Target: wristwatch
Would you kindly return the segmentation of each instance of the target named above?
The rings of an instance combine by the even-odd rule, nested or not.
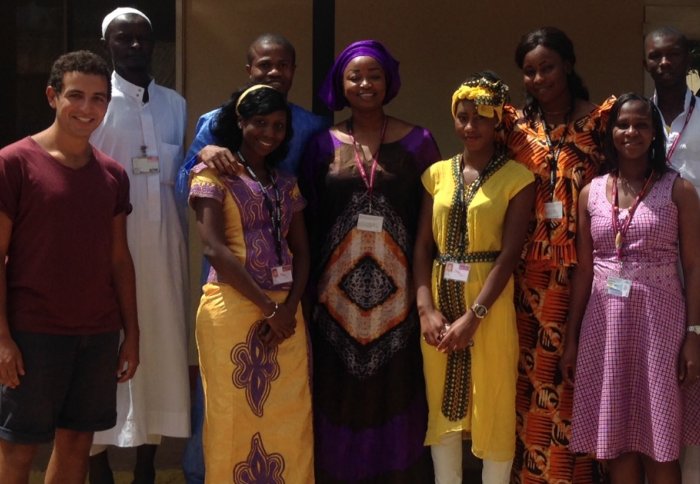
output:
[[[693,333],[697,335],[700,335],[700,325],[691,325],[687,326],[687,332],[689,333]]]
[[[488,312],[488,308],[487,307],[483,305],[478,303],[474,303],[471,307],[472,312],[474,313],[475,317],[479,319],[483,319],[487,316]]]

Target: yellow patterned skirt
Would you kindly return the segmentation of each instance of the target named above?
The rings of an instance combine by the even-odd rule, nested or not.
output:
[[[258,322],[263,316],[258,308],[229,285],[223,284],[205,284],[197,315],[196,336],[205,397],[205,416],[203,440],[206,482],[215,484],[261,482],[293,484],[305,484],[314,482],[313,463],[313,442],[308,342],[307,331],[300,307],[296,314],[296,333],[273,350],[266,350],[257,336]],[[268,292],[270,299],[280,302],[286,298],[286,291]]]

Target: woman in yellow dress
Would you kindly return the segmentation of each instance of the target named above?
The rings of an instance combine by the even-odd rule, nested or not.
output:
[[[429,412],[429,420],[425,444],[431,446],[437,484],[462,483],[462,439],[471,434],[472,452],[484,461],[483,483],[507,483],[515,450],[515,398],[517,374],[518,344],[513,294],[513,273],[520,256],[534,199],[534,177],[526,168],[507,157],[499,132],[501,116],[508,89],[492,72],[482,72],[470,77],[452,95],[452,111],[456,135],[463,143],[463,152],[433,165],[424,172],[422,180],[425,189],[414,256],[414,272],[422,336],[422,346]]]
[[[199,306],[196,333],[205,398],[204,454],[207,483],[248,483],[307,484],[314,481],[312,424],[307,333],[299,303],[308,278],[309,252],[302,211],[305,205],[294,178],[274,170],[275,163],[284,158],[291,133],[290,114],[284,95],[272,87],[257,85],[236,94],[222,109],[216,124],[217,136],[243,162],[244,170],[237,176],[221,175],[202,164],[194,167],[190,187],[190,202],[196,212],[196,222],[206,255],[212,266]]]

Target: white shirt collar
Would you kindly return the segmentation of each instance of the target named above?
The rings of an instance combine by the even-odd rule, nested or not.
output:
[[[134,84],[121,77],[116,71],[113,71],[111,81],[114,88],[126,96],[134,99],[140,103],[143,103],[143,99],[145,88]],[[149,98],[150,100],[151,89],[150,89],[154,82],[152,78],[148,86],[149,92]]]
[[[689,109],[690,104],[693,94],[691,90],[687,87],[684,100],[684,108],[682,113],[680,113],[681,115],[687,113]],[[651,100],[654,104],[658,106],[658,97],[656,89],[652,96]],[[665,119],[663,123],[666,123]]]

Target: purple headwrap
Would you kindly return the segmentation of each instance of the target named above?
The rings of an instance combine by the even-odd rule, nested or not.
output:
[[[319,97],[330,110],[337,111],[342,109],[349,104],[344,94],[343,83],[343,74],[350,61],[357,57],[366,56],[374,58],[381,66],[384,72],[386,81],[386,92],[383,104],[390,102],[398,93],[401,84],[399,72],[399,63],[380,42],[373,40],[365,40],[355,42],[346,47],[337,57],[319,90]]]

